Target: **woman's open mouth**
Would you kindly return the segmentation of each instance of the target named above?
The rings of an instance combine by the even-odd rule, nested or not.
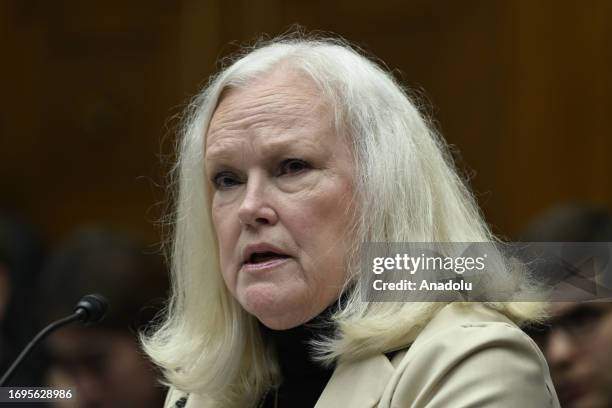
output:
[[[282,264],[289,260],[290,256],[269,251],[263,252],[254,252],[243,264],[243,269],[250,271],[269,269],[273,268]]]

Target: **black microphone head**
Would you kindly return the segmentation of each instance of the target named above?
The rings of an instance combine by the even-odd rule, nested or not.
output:
[[[74,309],[74,313],[81,313],[81,323],[96,323],[101,321],[104,317],[108,308],[108,302],[105,297],[99,294],[89,294],[82,297],[76,305]]]

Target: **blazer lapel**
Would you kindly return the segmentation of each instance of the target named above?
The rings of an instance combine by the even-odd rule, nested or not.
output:
[[[379,354],[372,357],[353,362],[339,363],[314,408],[335,408],[340,407],[363,408],[375,407],[380,399],[386,386],[394,371],[394,367],[385,355]]]
[[[384,354],[379,354],[359,361],[339,363],[316,404],[314,408],[336,408],[340,407],[361,408],[369,408],[376,407],[394,371],[394,366]],[[212,406],[211,401],[196,394],[190,394],[185,408],[200,408]],[[171,390],[172,394],[165,406],[174,408],[176,402],[183,394],[175,390]]]

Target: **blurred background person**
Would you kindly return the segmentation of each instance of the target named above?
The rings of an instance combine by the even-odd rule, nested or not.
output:
[[[40,326],[40,318],[35,309],[36,302],[35,285],[39,276],[44,252],[42,243],[38,235],[29,224],[14,217],[10,217],[6,214],[0,214],[0,375],[4,374],[13,361],[34,335]],[[40,386],[42,382],[42,374],[45,362],[43,354],[40,349],[35,349],[28,359],[24,361],[7,385],[26,386]]]
[[[162,406],[165,391],[157,381],[157,372],[140,351],[135,333],[152,320],[167,289],[166,276],[162,259],[150,253],[130,239],[103,229],[87,229],[76,233],[58,248],[51,256],[45,269],[41,284],[42,299],[40,312],[48,322],[71,313],[74,304],[84,295],[90,293],[101,293],[109,300],[109,309],[104,321],[90,328],[74,324],[51,334],[46,343],[51,363],[47,374],[50,386],[65,388],[72,387],[77,398],[65,401],[61,406],[90,408],[123,407],[138,408]]]
[[[542,350],[549,364],[550,370],[562,407],[569,408],[605,408],[612,407],[612,332],[612,302],[607,301],[589,302],[552,302],[550,306],[551,319],[546,325],[528,330]],[[523,235],[523,241],[546,242],[612,242],[612,216],[607,209],[584,206],[564,206],[550,210],[531,223]]]

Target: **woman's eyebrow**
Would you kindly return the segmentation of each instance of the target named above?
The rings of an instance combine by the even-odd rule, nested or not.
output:
[[[234,159],[235,152],[230,149],[219,148],[215,149],[212,149],[207,149],[205,153],[205,165],[207,165],[218,162],[221,162]]]

